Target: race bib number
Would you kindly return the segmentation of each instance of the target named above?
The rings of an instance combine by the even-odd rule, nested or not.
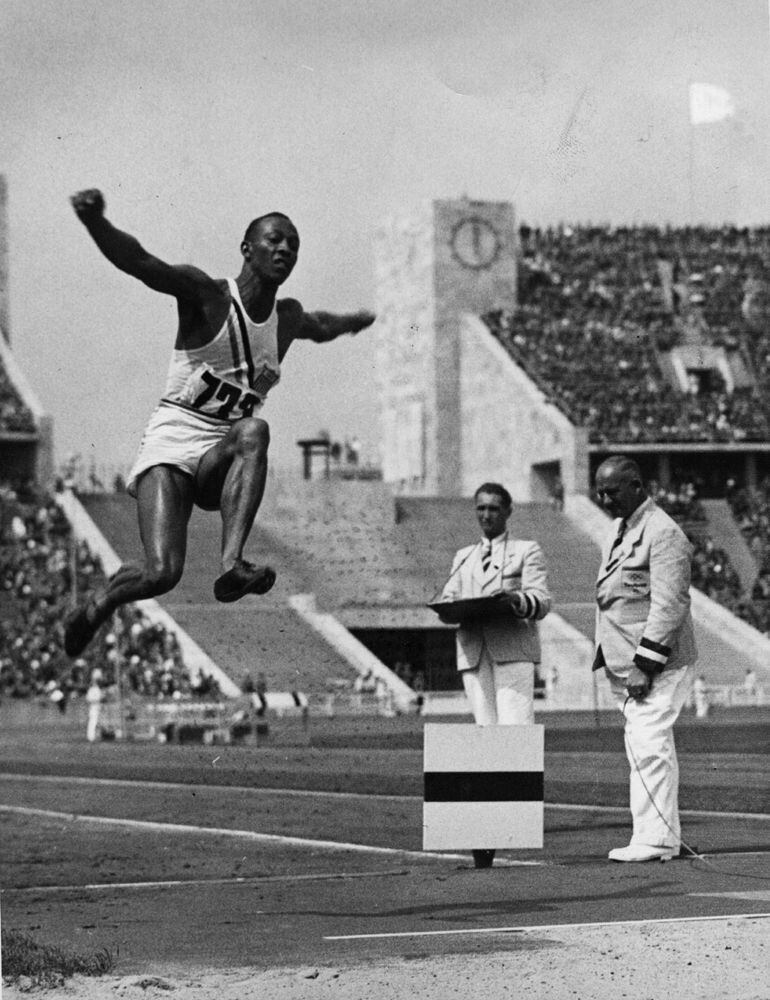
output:
[[[208,366],[201,366],[191,377],[186,390],[186,401],[188,405],[202,413],[221,419],[233,421],[252,415],[255,409],[262,403],[262,399],[256,393],[218,376]]]

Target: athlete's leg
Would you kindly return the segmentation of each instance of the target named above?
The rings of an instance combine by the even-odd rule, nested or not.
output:
[[[229,570],[242,556],[244,547],[264,494],[268,462],[269,428],[266,422],[258,418],[244,418],[235,424],[221,442],[210,449],[201,460],[195,480],[197,503],[206,510],[220,508],[223,526],[222,543],[222,570]]]
[[[221,442],[210,449],[202,459],[195,480],[196,502],[205,509],[220,509],[222,517],[222,544],[221,555],[222,575],[215,585],[215,594],[219,600],[228,601],[236,600],[248,593],[263,593],[272,586],[276,574],[268,567],[255,567],[243,560],[243,551],[264,494],[268,462],[269,428],[266,422],[258,418],[244,418],[236,423]]]
[[[151,468],[143,474],[137,485],[137,501],[140,535],[144,549],[143,565],[125,564],[113,575],[102,593],[93,597],[69,618],[65,632],[65,649],[69,656],[77,656],[91,640],[100,626],[119,606],[132,601],[157,596],[171,590],[181,577],[186,551],[187,526],[192,508],[194,488],[191,478],[172,466],[160,465]]]

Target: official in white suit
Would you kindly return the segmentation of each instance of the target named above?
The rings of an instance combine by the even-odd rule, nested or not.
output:
[[[680,852],[681,836],[678,803],[678,769],[673,728],[691,688],[697,659],[689,597],[692,547],[678,525],[647,496],[637,463],[620,455],[603,461],[596,473],[596,491],[602,507],[616,519],[602,552],[602,562],[597,581],[596,646],[595,670],[603,667],[625,721],[625,745],[630,768],[630,805],[634,827],[629,845],[609,851],[611,861],[636,862],[670,858]]]
[[[499,484],[485,483],[475,493],[476,516],[483,535],[481,542],[462,548],[456,553],[449,578],[443,590],[442,600],[454,600],[499,594],[499,605],[487,616],[462,621],[457,633],[457,663],[475,720],[480,725],[509,724],[530,724],[534,722],[533,700],[535,664],[540,661],[540,645],[536,622],[548,613],[551,603],[544,556],[538,543],[511,537],[506,528],[512,505],[510,494]]]
[[[477,519],[482,532],[481,541],[456,552],[449,578],[443,590],[442,600],[452,601],[499,594],[497,605],[487,615],[463,620],[456,634],[457,664],[475,721],[480,725],[525,725],[534,723],[534,694],[535,664],[540,662],[540,644],[536,622],[548,613],[551,603],[544,555],[537,542],[517,539],[509,534],[506,527],[512,508],[511,496],[501,484],[485,483],[477,490],[474,498]],[[476,867],[489,867],[493,862],[494,850],[473,851]]]

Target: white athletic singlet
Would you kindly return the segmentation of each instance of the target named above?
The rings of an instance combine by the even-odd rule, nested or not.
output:
[[[252,322],[244,309],[235,279],[228,278],[227,282],[231,293],[231,306],[222,327],[214,339],[202,347],[190,349],[174,349],[168,371],[166,385],[161,403],[179,407],[211,420],[232,422],[252,414],[260,408],[269,390],[280,380],[277,337],[278,319],[276,307],[262,325]]]

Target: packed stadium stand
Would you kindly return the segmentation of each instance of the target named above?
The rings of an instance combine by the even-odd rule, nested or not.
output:
[[[770,437],[770,337],[753,325],[755,301],[763,292],[770,241],[769,229],[697,228],[678,230],[651,228],[567,227],[540,230],[522,227],[518,310],[490,312],[485,318],[491,330],[538,386],[575,423],[588,429],[591,441],[613,443],[700,441],[767,441]],[[664,357],[674,347],[692,344],[721,347],[734,356],[735,367],[752,372],[754,385],[735,386],[730,393],[714,371],[695,393],[685,394],[668,382]]]

